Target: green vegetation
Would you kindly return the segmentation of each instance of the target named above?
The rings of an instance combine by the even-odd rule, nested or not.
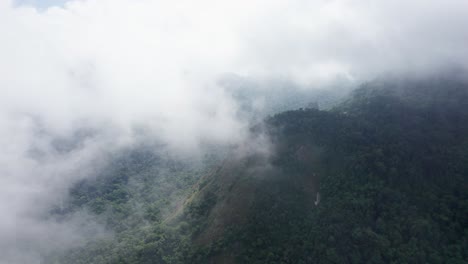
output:
[[[110,163],[103,169],[101,174],[93,178],[80,181],[70,190],[71,199],[67,208],[52,211],[56,216],[61,217],[83,209],[95,215],[97,221],[108,230],[111,236],[105,236],[97,240],[92,240],[83,247],[74,249],[68,252],[60,252],[46,257],[45,263],[171,263],[181,259],[190,241],[187,235],[189,231],[186,224],[177,221],[177,225],[171,224],[171,219],[176,217],[182,211],[184,199],[193,191],[191,187],[219,161],[216,156],[207,156],[202,160],[189,160],[175,159],[163,152],[164,146],[141,146],[126,150],[112,158]]]
[[[135,175],[134,184],[126,171],[132,167],[125,163],[117,170],[121,173],[99,178],[94,182],[83,183],[72,190],[72,211],[86,206],[95,213],[105,215],[106,225],[116,231],[116,239],[91,243],[87,246],[51,260],[60,263],[468,263],[468,85],[445,80],[427,81],[382,81],[368,84],[355,91],[349,100],[332,110],[303,109],[284,112],[266,120],[266,130],[275,146],[275,152],[269,158],[256,155],[227,160],[216,170],[209,174],[203,169],[191,171],[190,166],[169,171],[163,177],[154,175],[155,168],[168,167],[149,159]],[[172,197],[188,197],[184,204],[170,205]],[[318,191],[321,197],[319,205],[315,205]],[[133,160],[137,163],[144,159],[137,157]]]

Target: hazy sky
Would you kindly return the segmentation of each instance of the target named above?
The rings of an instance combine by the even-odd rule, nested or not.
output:
[[[219,84],[218,79],[227,73],[255,80],[285,79],[302,87],[319,86],[340,77],[357,83],[384,74],[432,75],[446,67],[468,68],[468,0],[242,0],[231,1],[219,0],[77,0],[73,1],[45,0],[0,0],[0,147],[0,263],[30,263],[36,254],[45,250],[43,241],[57,241],[52,247],[74,239],[74,226],[81,218],[65,223],[44,222],[41,216],[48,205],[64,196],[71,182],[93,173],[82,168],[97,168],[96,158],[125,144],[131,144],[136,128],[145,128],[148,134],[166,142],[175,151],[192,152],[202,142],[232,144],[242,141],[246,135],[246,124],[236,116],[237,105]],[[51,146],[55,137],[69,137],[73,131],[83,127],[101,131],[68,154],[59,153]]]
[[[69,0],[15,0],[14,3],[16,5],[30,5],[39,8],[46,8],[54,6],[61,6]]]

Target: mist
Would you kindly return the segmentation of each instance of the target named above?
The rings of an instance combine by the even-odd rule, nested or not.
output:
[[[449,67],[465,72],[468,67],[468,2],[463,0],[432,1],[318,1],[290,0],[219,1],[81,0],[44,2],[0,0],[0,172],[0,263],[35,263],[37,255],[60,247],[71,247],[83,241],[83,225],[89,230],[99,230],[86,212],[59,223],[46,217],[51,205],[67,197],[67,189],[78,180],[94,176],[101,168],[110,154],[141,141],[142,130],[145,139],[161,142],[175,155],[200,155],[202,144],[226,146],[238,145],[250,139],[249,133],[250,121],[241,115],[242,106],[228,88],[244,79],[255,84],[247,87],[257,93],[268,95],[271,85],[279,82],[291,84],[296,89],[310,90],[342,84],[353,85],[384,75],[399,75],[432,76]],[[236,76],[235,82],[225,76]]]

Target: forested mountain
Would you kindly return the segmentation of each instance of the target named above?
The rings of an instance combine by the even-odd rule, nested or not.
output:
[[[269,152],[240,153],[234,149],[221,163],[213,164],[208,162],[196,169],[186,164],[165,164],[150,151],[138,151],[131,155],[121,157],[107,175],[78,183],[70,192],[72,198],[67,208],[54,213],[61,216],[80,208],[88,208],[102,220],[115,236],[90,242],[84,247],[47,257],[47,263],[468,263],[468,87],[466,83],[441,78],[428,80],[380,80],[368,83],[353,92],[349,99],[335,108],[325,111],[307,108],[284,112],[271,117],[251,130],[254,135],[266,135],[272,147]]]

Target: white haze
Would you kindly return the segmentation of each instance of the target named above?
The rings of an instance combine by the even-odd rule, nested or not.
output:
[[[261,81],[284,79],[306,88],[324,85],[338,78],[357,83],[386,73],[421,75],[433,74],[448,66],[468,68],[468,0],[362,1],[263,0],[235,1],[211,0],[190,1],[186,0],[157,1],[143,0],[99,0],[69,1],[60,7],[38,8],[5,0],[0,1],[0,263],[36,263],[39,255],[54,248],[72,246],[81,241],[81,223],[91,217],[84,214],[60,223],[45,219],[50,204],[66,198],[67,188],[78,179],[89,177],[101,164],[100,157],[132,142],[136,130],[143,127],[147,133],[164,142],[175,152],[195,153],[200,143],[235,144],[246,138],[248,125],[237,117],[238,105],[220,85],[220,78],[228,74]],[[53,138],[70,137],[75,130],[83,128],[99,132],[70,151],[61,152],[52,147]]]

